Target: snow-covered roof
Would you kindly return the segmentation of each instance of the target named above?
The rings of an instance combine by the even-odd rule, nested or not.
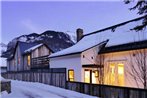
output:
[[[36,45],[24,51],[24,53],[30,52],[43,45],[44,44],[39,44],[37,45]]]
[[[126,22],[113,26],[97,31],[90,34],[85,35],[78,43],[71,47],[55,53],[50,55],[49,57],[56,57],[64,55],[78,53],[78,52],[82,52],[82,51],[99,44],[100,43],[105,42],[103,41],[109,40],[106,45],[105,47],[109,47],[119,45],[128,43],[133,42],[145,40],[147,40],[147,29],[140,31],[136,32],[135,30],[130,30],[137,26],[141,24],[143,20],[142,18],[138,18],[127,22]]]

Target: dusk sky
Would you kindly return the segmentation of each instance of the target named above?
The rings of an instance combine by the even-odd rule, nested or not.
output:
[[[4,2],[3,0],[2,5],[2,35],[2,42],[7,43],[14,38],[21,35],[35,32],[36,33],[41,33],[47,30],[61,31],[64,32],[71,33],[75,33],[76,29],[80,28],[84,29],[84,34],[89,33],[100,29],[126,21],[134,18],[139,17],[136,13],[138,12],[134,11],[130,11],[129,8],[135,4],[130,4],[128,5],[124,4],[123,0],[118,2],[114,1],[108,2],[109,1],[102,2],[98,1],[88,2],[84,1],[78,2],[57,1],[53,2],[49,1],[44,2],[38,1],[39,2],[28,1],[24,2],[26,1],[21,2],[17,1],[9,2],[11,1]]]

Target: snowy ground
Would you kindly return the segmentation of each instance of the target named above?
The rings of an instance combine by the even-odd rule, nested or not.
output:
[[[87,95],[72,91],[56,87],[43,84],[39,83],[25,82],[13,80],[11,80],[11,84],[12,88],[10,89],[12,89],[12,93],[8,94],[6,92],[2,92],[1,97],[4,98],[98,98],[96,97],[95,97]]]

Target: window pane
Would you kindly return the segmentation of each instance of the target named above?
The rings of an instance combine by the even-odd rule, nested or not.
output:
[[[123,86],[124,84],[124,64],[118,64],[118,85]]]
[[[114,64],[110,64],[110,83],[111,85],[115,85],[115,65]]]
[[[30,55],[27,56],[27,62],[29,66],[31,62],[30,61],[31,57],[30,59]]]
[[[90,71],[85,71],[85,75],[84,79],[86,83],[90,83]]]
[[[69,71],[69,78],[73,78],[74,76],[74,72],[73,71]]]
[[[69,70],[68,73],[68,77],[69,81],[74,81],[74,70]]]

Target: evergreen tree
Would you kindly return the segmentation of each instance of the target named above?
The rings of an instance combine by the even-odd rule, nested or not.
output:
[[[147,25],[147,0],[138,0],[136,4],[136,5],[129,9],[132,10],[138,10],[137,14],[142,15],[144,15],[145,16],[143,20],[141,25],[138,25],[134,28],[132,29],[138,31],[145,29],[146,29]],[[126,4],[128,4],[134,1],[129,0],[126,0],[125,3]]]

